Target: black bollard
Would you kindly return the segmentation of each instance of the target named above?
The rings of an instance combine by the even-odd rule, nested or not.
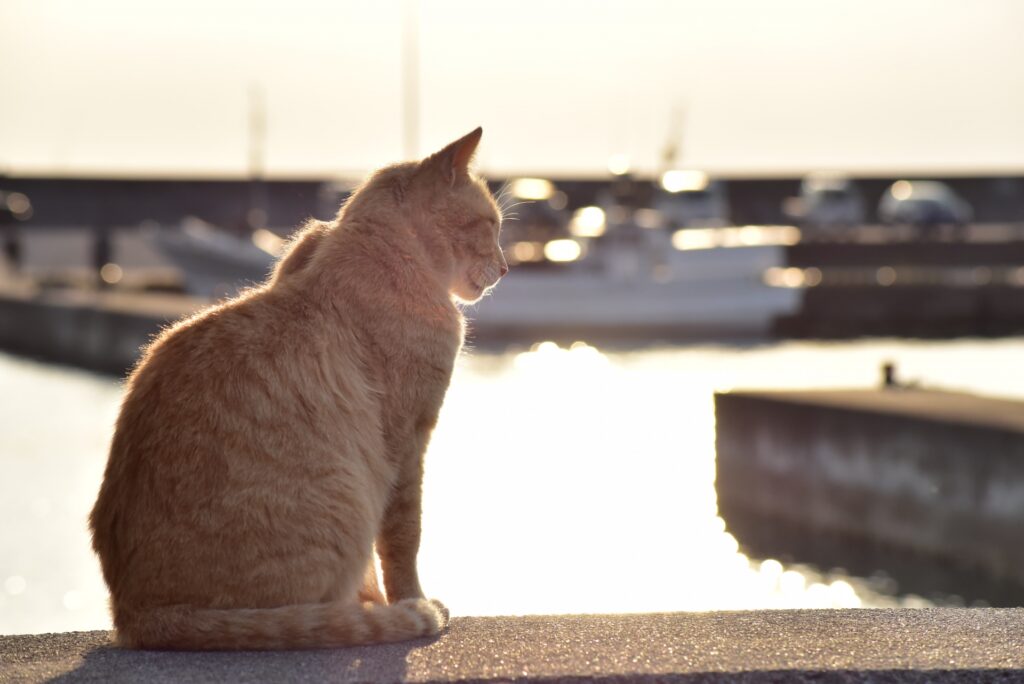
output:
[[[895,375],[896,371],[894,362],[885,362],[882,366],[882,384],[884,388],[894,388],[900,386]]]

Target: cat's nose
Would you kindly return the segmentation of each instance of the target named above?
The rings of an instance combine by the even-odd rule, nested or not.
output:
[[[500,267],[500,272],[501,276],[505,276],[508,273],[509,269],[507,265],[503,263]]]

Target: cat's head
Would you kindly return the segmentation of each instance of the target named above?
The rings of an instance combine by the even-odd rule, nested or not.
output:
[[[420,161],[397,164],[378,170],[344,204],[339,214],[339,222],[350,216],[354,220],[373,218],[370,223],[398,232],[401,238],[416,241],[450,294],[465,302],[475,302],[509,270],[498,241],[501,224],[501,212],[485,181],[470,174],[468,167],[482,135],[482,128],[477,129]],[[286,256],[282,272],[288,272]]]
[[[482,128],[478,128],[426,158],[417,165],[412,181],[404,191],[410,195],[403,200],[424,209],[427,219],[421,227],[421,238],[428,242],[432,252],[443,254],[451,269],[450,293],[466,302],[475,302],[509,270],[499,243],[501,212],[486,183],[469,172],[468,167],[482,135]]]

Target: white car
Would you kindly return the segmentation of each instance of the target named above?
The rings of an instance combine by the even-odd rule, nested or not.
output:
[[[811,175],[803,179],[800,190],[800,223],[809,237],[819,237],[825,239],[838,239],[864,223],[864,205],[862,196],[852,181],[844,177]]]

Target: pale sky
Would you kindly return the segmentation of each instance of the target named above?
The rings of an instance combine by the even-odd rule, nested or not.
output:
[[[821,168],[861,172],[1024,172],[1024,0],[428,0],[410,1],[0,0],[0,170],[15,175],[245,175],[249,158],[248,103],[252,83],[265,92],[267,123],[265,164],[270,176],[320,176],[358,173],[402,158],[402,8],[419,7],[420,152],[427,153],[479,125],[486,129],[478,162],[486,174],[603,175],[609,154],[627,154],[639,173],[655,172],[676,111],[685,111],[682,164],[728,174],[792,174]]]

